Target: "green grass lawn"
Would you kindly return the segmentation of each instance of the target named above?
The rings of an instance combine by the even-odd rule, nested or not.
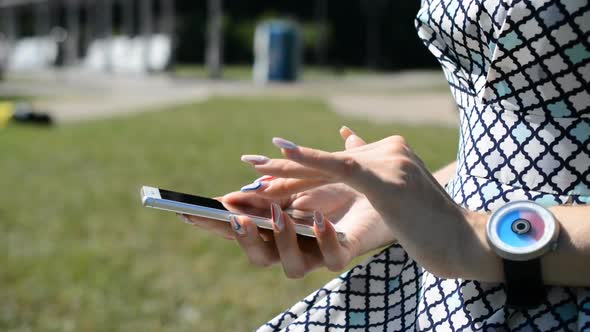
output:
[[[7,102],[7,101],[11,102],[15,102],[28,101],[32,98],[24,96],[23,96],[1,95],[0,96],[0,102]]]
[[[142,208],[137,191],[143,183],[204,195],[216,195],[235,190],[258,176],[238,159],[242,153],[255,153],[278,156],[278,151],[270,142],[273,136],[281,136],[302,144],[332,150],[340,149],[342,144],[338,135],[340,125],[347,124],[370,141],[393,134],[403,134],[430,167],[435,168],[454,158],[457,133],[455,129],[374,125],[337,116],[319,101],[288,99],[221,99],[123,118],[60,126],[50,129],[10,126],[0,131],[0,317],[0,331],[248,331],[258,326],[329,280],[335,274],[318,270],[302,280],[286,280],[279,266],[265,270],[250,266],[237,245],[182,223],[171,213]]]
[[[328,67],[321,67],[307,66],[307,65],[302,68],[302,72],[301,74],[303,79],[338,79],[344,77],[351,77],[362,75],[375,74],[375,72],[362,68],[343,68],[338,70]],[[230,80],[252,80],[252,65],[224,65],[223,70],[223,78]],[[173,73],[179,77],[196,78],[208,78],[208,73],[204,65],[190,64],[178,64],[173,69]]]

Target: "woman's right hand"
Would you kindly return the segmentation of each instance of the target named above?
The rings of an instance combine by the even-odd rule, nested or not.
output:
[[[265,181],[265,185],[248,192],[237,192],[226,195],[220,199],[223,203],[260,208],[271,208],[274,227],[272,232],[258,228],[250,218],[243,216],[233,219],[231,225],[224,222],[219,222],[192,216],[183,216],[188,222],[212,231],[228,239],[236,239],[251,262],[258,266],[268,266],[281,263],[286,275],[291,278],[300,278],[313,269],[324,266],[333,271],[341,271],[356,257],[394,241],[394,236],[364,195],[343,184],[326,184],[311,180],[284,179],[278,178]],[[281,210],[288,208],[314,212],[316,239],[295,235],[292,218]],[[364,141],[347,128],[342,128],[341,133],[347,149],[365,145]],[[334,225],[347,236],[345,241],[338,241]]]

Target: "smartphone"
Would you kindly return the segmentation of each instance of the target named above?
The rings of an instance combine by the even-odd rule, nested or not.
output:
[[[231,206],[211,198],[182,193],[148,186],[143,186],[140,191],[141,199],[143,206],[163,210],[228,222],[230,222],[231,215],[242,215],[250,217],[256,224],[260,228],[273,230],[273,226],[270,217],[270,209],[259,209],[240,206]],[[289,214],[293,219],[296,233],[303,236],[310,237],[315,237],[313,225],[312,213],[299,210],[286,209],[285,212]],[[339,241],[344,241],[345,237],[344,233],[336,231]]]

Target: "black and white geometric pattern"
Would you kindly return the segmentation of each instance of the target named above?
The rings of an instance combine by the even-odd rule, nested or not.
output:
[[[458,106],[461,125],[457,173],[446,189],[457,203],[471,210],[491,211],[512,200],[529,199],[547,206],[561,204],[590,204],[590,2],[586,0],[423,0],[416,22],[419,35],[441,64]],[[437,278],[417,265],[399,245],[393,245],[318,290],[262,327],[262,331],[590,331],[590,288],[549,287],[547,300],[534,310],[520,311],[505,308],[504,286],[466,280]]]

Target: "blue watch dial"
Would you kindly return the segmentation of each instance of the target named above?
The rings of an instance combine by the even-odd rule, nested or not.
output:
[[[559,226],[551,212],[543,207],[533,202],[525,201],[517,201],[506,204],[493,213],[487,225],[487,231],[488,241],[499,255],[505,259],[521,261],[532,259],[538,257],[551,249],[557,238],[559,230]]]
[[[513,247],[525,247],[533,244],[541,239],[545,231],[545,225],[540,215],[534,211],[527,209],[517,209],[506,214],[498,220],[497,229],[497,233],[501,241]]]

